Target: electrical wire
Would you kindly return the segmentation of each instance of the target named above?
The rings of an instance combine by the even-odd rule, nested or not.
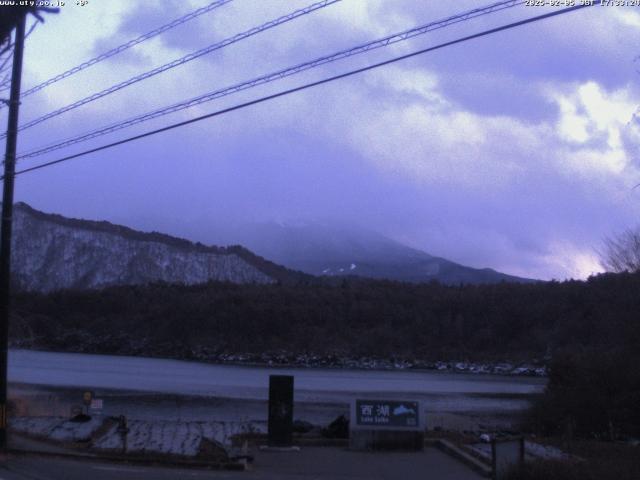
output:
[[[10,81],[9,81],[11,74],[9,71],[12,67],[13,52],[12,48],[14,47],[10,37],[6,46],[0,52],[0,57],[6,54],[6,58],[3,59],[0,64],[0,75],[3,75],[2,80],[0,80],[0,93],[9,89]],[[0,104],[0,109],[5,105],[3,100]]]
[[[122,89],[186,63],[217,50],[298,18],[333,4],[342,0],[322,0],[256,27],[228,38],[165,64],[107,88],[66,106],[58,109],[28,122],[19,127],[19,131],[30,128],[47,120],[109,95]],[[2,134],[0,138],[4,138],[7,134]]]
[[[12,53],[10,53],[4,61],[0,65],[0,74],[11,68],[11,63],[10,65],[8,61],[12,59]],[[7,74],[0,83],[0,92],[10,89],[7,79],[10,74]],[[39,22],[39,20],[36,20],[29,29],[25,35],[25,41],[29,36],[34,30]],[[4,54],[5,51],[9,49],[13,45],[9,45],[6,49],[1,52],[0,55]],[[0,103],[0,108],[5,105],[2,103]]]
[[[79,143],[86,141],[166,115],[245,90],[290,76],[329,63],[413,38],[420,35],[461,22],[523,4],[524,0],[510,0],[495,3],[458,14],[404,31],[383,37],[379,39],[309,61],[211,92],[159,109],[98,129],[72,137],[48,146],[39,148],[20,155],[18,159],[32,158]]]
[[[12,52],[7,55],[7,56],[2,62],[0,65],[0,74],[9,68],[7,65],[12,58],[13,53]]]
[[[12,72],[11,71],[13,64],[8,62],[13,59],[13,51],[11,51],[5,60],[0,65],[0,75],[4,75],[0,81],[0,92],[8,91],[11,87],[11,80]],[[40,22],[44,22],[44,19],[40,16],[34,13],[37,19],[33,23],[27,32],[25,33],[24,40],[28,38]],[[8,45],[0,54],[0,56],[14,46],[10,41]],[[0,109],[8,104],[8,100],[4,99],[0,99]]]
[[[130,48],[176,27],[209,12],[226,4],[234,0],[217,0],[209,4],[172,21],[140,36],[80,64],[41,83],[25,91],[21,95],[23,98],[43,89],[57,82],[118,54]]]
[[[365,72],[440,49],[511,29],[582,9],[594,5],[586,3],[540,15],[487,30],[406,54],[381,62],[333,76],[266,96],[184,121],[173,124],[124,139],[51,161],[17,171],[15,175],[22,174],[38,170],[90,154],[101,151],[191,124],[278,98]]]
[[[0,73],[11,67],[10,66],[9,62],[12,58],[13,54],[12,50],[2,62],[0,65]],[[0,54],[1,55],[3,55],[10,50],[13,45],[9,45],[8,47],[3,50]]]

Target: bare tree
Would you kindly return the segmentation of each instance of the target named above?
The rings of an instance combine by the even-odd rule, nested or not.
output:
[[[640,271],[640,226],[633,229],[629,229],[616,236],[606,238],[604,242],[604,249],[600,254],[601,262],[607,271],[616,272],[635,272]]]

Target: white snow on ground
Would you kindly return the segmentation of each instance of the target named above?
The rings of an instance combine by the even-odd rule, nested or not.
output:
[[[57,417],[19,417],[11,420],[11,430],[25,434],[66,443],[90,440],[107,421],[113,424],[94,438],[91,447],[96,450],[123,452],[123,443],[127,442],[125,452],[131,454],[162,454],[192,457],[198,455],[203,439],[216,443],[225,448],[231,447],[231,437],[250,430],[265,433],[264,426],[237,422],[175,421],[159,421],[129,420],[127,424],[128,432],[124,435],[118,431],[117,422],[100,417],[94,417],[91,421],[83,423],[73,422]]]
[[[72,442],[81,442],[88,441],[103,424],[105,418],[95,417],[87,422],[74,422],[62,417],[14,417],[9,420],[10,430],[27,434],[36,437],[49,439],[65,443]]]
[[[525,452],[529,455],[539,458],[544,459],[568,459],[570,455],[555,447],[531,442],[525,442]]]
[[[58,417],[17,417],[9,420],[9,425],[12,430],[26,433],[38,437],[48,437],[55,428],[61,423],[62,419]]]
[[[570,458],[570,455],[555,447],[527,441],[525,441],[525,455],[527,460],[543,459],[548,460],[562,460]],[[468,445],[469,448],[482,457],[490,461],[491,459],[491,445],[487,443],[483,443],[481,444],[476,444]]]
[[[53,429],[48,436],[50,439],[62,442],[70,442],[89,441],[94,433],[103,425],[103,419],[94,416],[90,421],[81,423],[69,421],[69,420],[62,422]]]
[[[187,456],[196,456],[199,452],[201,443],[203,439],[215,442],[226,448],[231,447],[231,436],[248,431],[249,425],[232,422],[197,422],[163,421],[153,422],[137,420],[130,420],[128,424],[128,431],[125,439],[118,430],[117,425],[113,426],[93,444],[93,448],[100,450],[110,450],[123,451],[123,441],[126,441],[126,452],[131,454],[154,453]]]

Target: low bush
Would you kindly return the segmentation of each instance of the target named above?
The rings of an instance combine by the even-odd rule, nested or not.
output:
[[[620,452],[616,454],[611,454],[607,457],[598,456],[582,461],[543,460],[532,462],[527,462],[523,469],[514,469],[504,480],[638,480],[640,476],[640,460],[636,459],[627,452]]]
[[[554,357],[549,370],[549,381],[544,394],[535,404],[531,413],[531,427],[538,433],[545,435],[561,435],[567,440],[574,438],[592,438],[612,441],[629,436],[634,437],[640,436],[640,352],[628,348],[583,350],[578,352],[561,352]]]

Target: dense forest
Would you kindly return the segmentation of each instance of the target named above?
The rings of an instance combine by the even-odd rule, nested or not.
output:
[[[49,294],[22,293],[15,296],[11,336],[13,345],[32,348],[110,353],[160,355],[181,358],[206,358],[207,353],[226,352],[260,354],[267,352],[321,355],[391,357],[408,359],[490,361],[540,359],[555,352],[587,348],[616,349],[640,345],[640,274],[605,274],[582,281],[511,284],[448,286],[437,284],[410,284],[352,278],[283,285],[240,285],[217,283],[189,286],[161,284],[119,287],[88,291],[62,291]]]

